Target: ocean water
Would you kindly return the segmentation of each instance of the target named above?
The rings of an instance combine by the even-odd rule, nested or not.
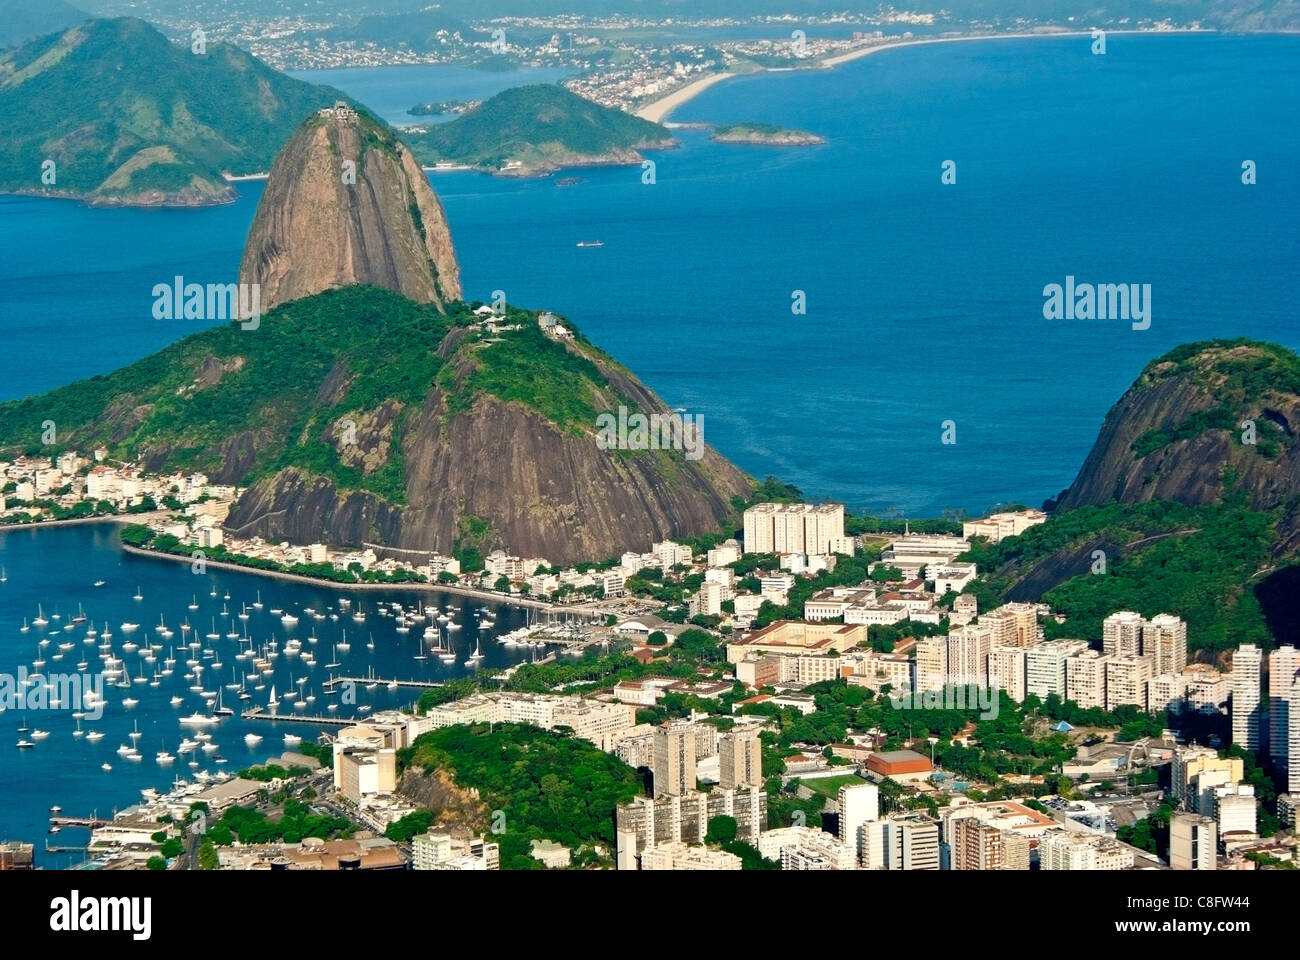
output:
[[[859,509],[924,515],[1015,500],[1036,503],[1069,484],[1110,406],[1147,361],[1179,342],[1248,335],[1300,347],[1294,308],[1300,207],[1300,37],[1112,37],[1102,58],[1077,38],[947,44],[885,52],[827,72],[733,78],[679,109],[674,121],[764,121],[811,130],[829,138],[825,146],[797,149],[715,145],[700,131],[681,131],[681,148],[656,153],[653,185],[637,167],[583,171],[577,187],[451,172],[432,177],[447,209],[469,298],[504,290],[512,302],[563,312],[673,404],[703,416],[706,440],[754,475],[772,474]],[[0,397],[22,396],[113,370],[203,325],[151,318],[151,287],[178,274],[195,282],[232,281],[262,186],[245,182],[238,203],[205,210],[93,210],[72,202],[0,197]],[[174,629],[186,618],[205,632],[226,603],[233,614],[260,589],[267,608],[335,607],[341,592],[222,571],[195,578],[184,565],[122,554],[111,525],[0,532],[0,661],[8,673],[36,658],[40,633],[18,630],[40,605],[65,617],[45,654],[51,670],[99,652],[60,627],[80,603],[98,627],[138,621],[142,639],[161,616]],[[158,769],[153,754],[180,742],[177,718],[201,705],[177,672],[159,688],[132,687],[141,705],[128,712],[113,688],[97,746],[75,738],[68,712],[28,715],[26,724],[52,733],[29,752],[13,749],[23,717],[0,714],[0,837],[41,841],[52,803],[72,814],[106,813],[189,768]],[[418,100],[484,95],[501,76],[398,68],[320,74],[389,118]],[[1070,275],[1084,282],[1151,283],[1154,321],[1142,332],[1121,321],[1044,321],[1042,287]],[[415,640],[372,615],[343,661],[349,672],[437,679],[466,669],[412,659]],[[285,725],[253,727],[267,739],[253,750],[242,739],[250,727],[234,718],[215,733],[230,770],[280,752]],[[299,637],[315,626],[321,638],[307,687],[319,693],[330,643],[352,622],[302,620]],[[138,721],[144,760],[137,766],[114,752]],[[285,637],[282,625],[265,611],[248,621],[255,638]],[[361,696],[378,710],[413,698],[382,686]],[[223,639],[215,684],[229,683],[235,644]],[[282,693],[303,673],[283,656],[273,678]],[[526,656],[487,644],[489,666]],[[462,644],[473,642],[473,601],[464,605]],[[1240,184],[1244,159],[1257,162],[1258,185]],[[940,184],[942,161],[957,163],[957,185]],[[503,609],[497,631],[516,626],[524,615]],[[940,443],[942,421],[955,422],[957,444]],[[805,292],[807,314],[791,313],[793,291]],[[603,240],[601,249],[577,249],[579,240]],[[43,855],[47,867],[78,858]],[[55,663],[60,641],[76,647]],[[53,842],[80,842],[73,830]]]
[[[285,751],[286,732],[312,741],[325,727],[303,722],[246,720],[236,715],[208,728],[180,727],[178,718],[209,710],[184,676],[190,656],[201,661],[201,685],[238,712],[255,705],[267,706],[273,684],[280,698],[289,690],[317,698],[303,709],[283,701],[279,715],[357,717],[363,704],[376,711],[410,705],[420,690],[358,684],[351,705],[342,693],[326,696],[322,683],[333,675],[436,682],[468,674],[465,658],[480,643],[486,667],[503,667],[543,655],[534,649],[502,646],[494,638],[525,623],[525,612],[493,602],[495,624],[480,631],[476,613],[486,604],[464,597],[406,590],[357,591],[276,580],[247,573],[212,569],[198,576],[187,565],[123,553],[114,523],[0,532],[0,560],[8,579],[0,585],[0,661],[6,674],[34,673],[33,660],[45,659],[44,675],[78,675],[77,663],[87,661],[89,673],[101,669],[99,638],[86,642],[87,627],[111,628],[113,649],[131,675],[152,677],[174,648],[175,670],[156,687],[133,683],[129,690],[105,687],[103,716],[80,721],[82,729],[106,734],[97,744],[75,736],[74,708],[0,711],[0,837],[36,843],[39,863],[49,868],[84,860],[75,853],[42,854],[51,806],[61,806],[63,816],[106,816],[139,801],[141,788],[169,789],[174,776],[194,777],[187,761],[196,760],[201,770],[232,773]],[[415,661],[422,643],[422,624],[400,635],[393,618],[374,613],[379,601],[461,610],[450,615],[462,628],[443,632],[458,652],[457,664],[445,665],[435,657]],[[241,645],[225,634],[246,631],[258,644],[297,637],[317,660],[313,668],[282,652],[273,662],[274,674],[246,679],[257,672],[251,660],[236,660]],[[198,730],[211,732],[219,751],[179,757],[168,767],[154,762],[159,749],[176,754],[181,740]],[[55,846],[85,844],[87,831],[70,827],[47,839]],[[22,725],[51,734],[29,750],[16,749]],[[141,761],[129,761],[116,752],[138,728]],[[339,597],[349,598],[367,614],[361,625],[340,611]],[[300,624],[288,629],[271,608],[296,612]],[[51,623],[22,632],[21,624],[36,617],[40,608]],[[215,649],[212,660],[185,647],[190,639]],[[252,699],[243,701],[225,685],[243,683]],[[89,619],[70,630],[63,629],[81,608]],[[150,644],[162,644],[151,665],[143,657]],[[154,628],[164,621],[175,635],[165,640]],[[243,739],[251,732],[264,738],[253,747]],[[326,616],[318,621],[302,610],[308,607]],[[137,631],[124,633],[123,622],[139,624]],[[140,701],[133,709],[122,705],[127,697]],[[216,630],[222,638],[211,642],[205,635]],[[179,628],[184,621],[196,628],[186,633]],[[251,608],[260,593],[263,610]],[[141,649],[124,650],[129,639]],[[249,619],[238,619],[247,604]],[[333,645],[348,642],[346,652]]]
[[[1294,304],[1300,208],[1300,37],[1111,36],[1106,56],[1092,56],[1086,38],[1015,39],[914,47],[880,53],[829,71],[744,76],[713,87],[675,113],[673,121],[779,123],[823,134],[825,146],[789,149],[712,144],[703,131],[680,131],[681,148],[657,153],[654,185],[636,167],[587,170],[578,186],[557,189],[554,179],[511,181],[462,172],[432,175],[449,216],[468,296],[487,299],[499,288],[515,303],[562,312],[672,404],[702,415],[706,440],[754,475],[776,474],[815,496],[845,500],[854,509],[932,515],[950,507],[975,512],[1012,499],[1036,504],[1070,483],[1108,409],[1147,361],[1178,343],[1210,337],[1252,336],[1300,347]],[[203,211],[92,210],[74,203],[0,198],[0,329],[6,357],[0,395],[20,396],[114,368],[190,332],[194,323],[152,320],[150,289],[177,274],[202,282],[233,279],[261,185],[247,182],[237,204]],[[1044,321],[1042,289],[1069,275],[1083,282],[1152,284],[1153,322],[1141,332],[1122,321]],[[464,96],[466,79],[425,67],[322,72],[385,115],[417,99]],[[1258,185],[1241,185],[1241,162],[1256,161]],[[957,184],[939,182],[945,160],[957,163]],[[791,313],[793,291],[805,292],[807,314]],[[940,443],[945,420],[956,423],[956,444]],[[577,249],[580,240],[602,240],[600,249]]]

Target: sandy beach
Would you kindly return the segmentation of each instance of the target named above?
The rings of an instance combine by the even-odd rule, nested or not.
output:
[[[662,122],[671,111],[692,99],[700,93],[712,86],[735,75],[730,73],[718,73],[704,76],[641,108],[634,115],[653,122]]]
[[[916,39],[867,45],[852,49],[844,53],[822,59],[809,69],[832,69],[837,65],[857,60],[884,51],[911,47],[950,43],[1020,39],[1074,37],[1085,38],[1092,36],[1090,31],[1043,30],[1035,32],[994,34]],[[717,73],[702,77],[641,108],[634,115],[655,122],[663,122],[672,111],[715,84],[734,76],[751,76],[776,72],[791,72],[791,68],[759,69],[748,73]],[[1155,35],[1197,33],[1214,33],[1208,30],[1170,30],[1164,31],[1131,30],[1127,31],[1107,31],[1107,36],[1140,34]]]

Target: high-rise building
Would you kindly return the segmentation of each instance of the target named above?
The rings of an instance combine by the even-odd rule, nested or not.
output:
[[[1180,673],[1187,666],[1187,624],[1179,617],[1169,614],[1159,614],[1142,625],[1142,655],[1152,661],[1152,675]]]
[[[655,797],[678,796],[694,791],[696,787],[696,761],[694,724],[689,721],[669,721],[656,728],[654,743],[653,787]]]
[[[969,685],[988,686],[988,657],[993,648],[993,631],[981,625],[969,625],[950,631],[947,639],[947,684],[958,686]]]
[[[838,793],[839,829],[839,839],[851,847],[856,857],[860,859],[863,832],[867,824],[879,820],[879,789],[877,785],[868,783],[841,786]]]
[[[941,690],[948,682],[948,642],[946,637],[929,637],[917,641],[915,648],[916,678],[914,688],[919,691]]]
[[[1262,746],[1260,725],[1262,669],[1262,651],[1253,644],[1242,644],[1234,653],[1232,659],[1232,697],[1231,706],[1232,742],[1254,752],[1259,752]]]
[[[1106,701],[1106,668],[1113,655],[1099,653],[1095,650],[1089,649],[1066,661],[1066,700],[1072,700],[1082,708],[1105,707]]]
[[[892,816],[884,821],[883,846],[883,858],[886,869],[895,870],[938,870],[940,866],[939,822],[922,814],[912,813]]]
[[[988,627],[993,631],[993,642],[995,646],[1013,646],[1028,647],[1038,642],[1037,608],[1035,604],[1011,602],[979,616],[979,623]]]
[[[763,785],[761,762],[761,743],[757,726],[735,728],[718,737],[718,749],[720,768],[720,786],[726,789],[747,786],[759,787]]]
[[[744,553],[769,553],[786,554],[795,553],[826,554],[844,545],[844,509],[842,504],[789,504],[761,503],[747,509],[743,514]]]
[[[1053,693],[1066,700],[1066,665],[1068,660],[1088,649],[1087,641],[1074,639],[1061,639],[1028,647],[1025,651],[1026,663],[1026,692],[1044,700]]]
[[[1139,656],[1113,656],[1106,665],[1106,710],[1111,711],[1122,705],[1133,705],[1144,711],[1147,709],[1147,685],[1151,677],[1152,660]]]
[[[1118,611],[1103,619],[1103,653],[1120,656],[1140,656],[1142,652],[1142,631],[1144,620],[1140,614],[1132,611]]]
[[[1282,645],[1269,654],[1269,727],[1268,752],[1275,769],[1282,773],[1289,769],[1289,758],[1291,754],[1290,720],[1293,685],[1300,670],[1300,650],[1291,645]]]
[[[950,870],[996,870],[1007,869],[1007,847],[1004,831],[992,824],[983,822],[975,817],[956,817],[950,823]]]
[[[1243,778],[1244,765],[1241,758],[1233,757],[1219,758],[1217,751],[1210,748],[1192,745],[1175,747],[1171,768],[1171,779],[1170,790],[1172,799],[1183,802],[1183,806],[1189,810],[1197,810],[1200,802],[1192,781],[1202,774],[1222,772],[1224,782],[1238,782]]]
[[[1023,702],[1026,696],[1026,648],[1018,646],[1000,646],[993,649],[989,655],[988,666],[989,686],[1006,692],[1009,698],[1018,703]]]
[[[1300,794],[1300,675],[1292,683],[1288,707],[1289,714],[1287,735],[1288,739],[1287,793],[1292,794]]]
[[[1176,870],[1216,870],[1216,824],[1213,818],[1189,812],[1176,812],[1170,819],[1170,868]]]

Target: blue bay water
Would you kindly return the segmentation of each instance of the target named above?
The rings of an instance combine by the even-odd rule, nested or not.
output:
[[[896,508],[914,516],[1017,500],[1035,504],[1069,484],[1109,408],[1148,360],[1181,342],[1244,335],[1300,347],[1294,308],[1300,207],[1300,37],[1111,37],[1105,57],[1090,56],[1087,39],[1063,38],[947,44],[884,52],[830,71],[737,78],[711,88],[673,115],[677,121],[778,123],[824,134],[827,145],[805,149],[724,146],[699,131],[681,131],[681,148],[657,153],[654,186],[637,167],[587,170],[574,188],[455,172],[432,177],[448,213],[468,297],[486,299],[499,288],[515,303],[562,312],[675,406],[703,415],[706,439],[743,468],[870,511]],[[179,274],[198,282],[233,280],[261,185],[245,183],[237,204],[199,211],[94,210],[72,203],[0,197],[0,397],[22,396],[116,369],[203,325],[151,318],[152,286]],[[0,588],[0,654],[9,665],[33,659],[36,637],[16,630],[38,601],[67,613],[80,600],[96,620],[179,623],[194,580],[184,567],[121,555],[109,527],[0,534],[0,557],[11,579]],[[169,779],[151,766],[158,738],[175,750],[175,717],[147,686],[138,712],[148,751],[143,766],[102,775],[97,754],[112,754],[135,718],[116,707],[104,720],[109,734],[93,754],[71,740],[68,715],[30,720],[54,735],[31,752],[12,751],[18,719],[0,716],[0,777],[6,789],[0,836],[39,838],[49,803],[77,812],[131,802],[140,787]],[[1151,283],[1155,318],[1146,332],[1119,321],[1044,321],[1042,289],[1069,274],[1082,281]],[[388,83],[384,69],[343,71],[327,78],[388,116],[418,100],[464,97],[463,78],[428,73]],[[236,607],[256,590],[284,606],[323,604],[338,591],[269,583],[246,574],[214,574]],[[246,756],[238,720],[218,736],[233,768]],[[400,670],[383,646],[372,658],[354,646],[358,667]],[[1258,163],[1259,185],[1239,183],[1244,159]],[[944,160],[957,162],[957,185],[939,184]],[[940,444],[940,423],[957,423],[957,445]],[[807,293],[807,316],[790,313],[795,290]],[[143,584],[146,613],[133,616],[135,581]],[[602,240],[600,249],[577,249],[579,240]]]
[[[272,684],[281,698],[288,690],[316,697],[303,710],[283,701],[280,715],[355,717],[363,704],[377,711],[410,705],[419,690],[358,684],[350,706],[341,694],[326,696],[322,683],[333,675],[436,682],[468,674],[465,658],[479,643],[486,667],[501,667],[542,656],[539,650],[498,645],[494,638],[525,623],[524,611],[493,603],[495,624],[480,631],[475,613],[486,605],[474,599],[424,591],[352,591],[327,585],[317,586],[210,568],[204,575],[194,575],[188,565],[122,553],[115,523],[0,531],[0,561],[8,578],[0,587],[0,659],[6,673],[34,672],[33,660],[45,659],[44,675],[78,675],[77,663],[85,661],[91,674],[101,668],[99,638],[85,642],[86,628],[111,629],[113,649],[132,677],[160,672],[171,649],[177,661],[172,675],[161,679],[158,687],[133,682],[129,690],[106,687],[103,717],[82,720],[82,729],[106,734],[97,744],[75,736],[74,708],[0,711],[0,837],[43,844],[51,805],[61,805],[64,816],[105,816],[139,801],[142,788],[169,789],[174,776],[194,777],[187,761],[198,760],[200,770],[234,772],[283,753],[286,732],[312,741],[325,727],[302,722],[246,720],[237,715],[209,728],[181,727],[178,718],[209,710],[184,675],[191,656],[204,666],[201,685],[236,711],[268,703]],[[394,619],[374,613],[379,601],[462,610],[449,616],[462,627],[442,632],[458,652],[458,663],[446,666],[434,655],[418,661],[424,622],[399,635]],[[246,632],[238,614],[248,605],[247,633],[258,645],[297,637],[316,660],[314,668],[283,652],[273,661],[274,673],[248,681],[254,663],[234,658],[242,647],[225,634]],[[154,761],[162,748],[176,755],[180,740],[198,729],[211,732],[219,751],[178,757],[170,767]],[[51,734],[26,751],[15,748],[23,725]],[[86,831],[70,828],[49,839],[54,846],[85,843]],[[116,754],[138,724],[140,762]],[[37,855],[43,866],[58,866],[83,859],[75,854]],[[339,609],[342,596],[367,613],[360,625]],[[22,633],[21,624],[36,618],[39,604],[50,624]],[[184,647],[192,639],[217,651],[212,660]],[[292,610],[301,622],[287,628],[271,609]],[[253,699],[242,701],[225,685],[241,681]],[[64,630],[81,606],[89,621]],[[143,660],[146,647],[161,644],[152,665]],[[164,621],[175,636],[164,640],[154,627]],[[255,747],[243,740],[249,732],[264,737]],[[124,621],[140,627],[129,634],[120,629]],[[133,709],[122,705],[126,697],[140,701]],[[303,607],[326,615],[318,622]],[[186,634],[179,628],[185,621],[196,629]],[[211,642],[205,634],[216,631],[222,638]],[[260,593],[263,610],[251,608]],[[129,639],[141,649],[123,650]]]
[[[590,170],[575,188],[456,172],[431,178],[446,204],[468,296],[486,299],[499,288],[515,303],[561,311],[674,405],[703,415],[707,440],[752,474],[778,474],[813,495],[843,499],[855,508],[933,514],[950,507],[976,511],[1010,499],[1036,503],[1069,484],[1107,410],[1147,361],[1177,343],[1208,337],[1253,336],[1299,346],[1293,314],[1300,193],[1294,160],[1300,153],[1300,39],[1293,37],[1113,36],[1106,56],[1091,57],[1082,38],[980,41],[889,50],[827,72],[746,76],[715,86],[677,112],[678,121],[765,121],[808,129],[830,138],[821,148],[786,149],[713,145],[701,131],[681,131],[682,148],[656,154],[656,184],[643,185],[639,167]],[[0,299],[7,358],[3,395],[22,395],[116,368],[199,326],[152,319],[150,289],[178,273],[201,281],[232,279],[261,186],[246,182],[238,204],[201,211],[92,210],[69,202],[0,199]],[[1121,321],[1044,321],[1041,288],[1070,274],[1082,281],[1152,283],[1154,320],[1150,330],[1134,331]],[[380,88],[384,69],[330,71],[327,80],[360,94]],[[458,75],[436,90],[437,68],[418,68],[421,97],[452,96],[466,81]],[[1241,160],[1258,162],[1259,185],[1240,184]],[[957,161],[958,185],[940,185],[940,163]],[[957,422],[957,445],[940,444],[940,423]],[[807,293],[807,316],[790,313],[795,289]],[[577,249],[578,240],[603,240],[602,249]]]

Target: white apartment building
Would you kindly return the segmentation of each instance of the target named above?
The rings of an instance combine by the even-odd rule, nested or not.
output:
[[[1151,676],[1152,661],[1141,656],[1112,656],[1106,664],[1105,693],[1106,710],[1111,711],[1122,705],[1132,705],[1143,711],[1147,710],[1147,685]]]
[[[1261,716],[1262,650],[1253,644],[1243,644],[1233,653],[1231,677],[1233,683],[1231,706],[1232,742],[1257,753],[1262,747],[1260,723]]]
[[[1120,611],[1110,615],[1103,620],[1103,653],[1115,656],[1140,656],[1142,652],[1142,635],[1144,620],[1140,614],[1132,611]]]
[[[1075,701],[1079,706],[1086,709],[1094,707],[1105,708],[1106,702],[1106,668],[1112,656],[1089,649],[1066,661],[1066,699]]]
[[[1028,647],[1025,652],[1026,662],[1026,691],[1044,700],[1053,693],[1067,700],[1066,669],[1067,661],[1088,649],[1087,641],[1074,639],[1060,639]]]

